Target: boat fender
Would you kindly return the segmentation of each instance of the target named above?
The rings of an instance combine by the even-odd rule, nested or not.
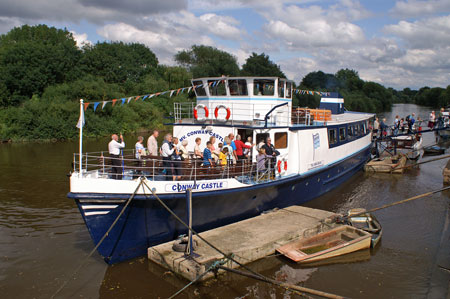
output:
[[[194,109],[193,114],[195,119],[200,122],[204,122],[208,117],[209,116],[209,112],[208,108],[204,105],[202,104],[198,104]],[[205,116],[200,118],[198,116],[198,110],[203,108]]]
[[[287,161],[284,161],[284,169],[286,172],[287,168]]]
[[[216,120],[220,122],[224,122],[228,121],[231,115],[231,111],[230,108],[229,108],[224,105],[218,105],[215,109],[214,113]],[[226,109],[227,114],[226,114],[225,118],[219,118],[218,115],[219,109],[223,109],[221,108]]]

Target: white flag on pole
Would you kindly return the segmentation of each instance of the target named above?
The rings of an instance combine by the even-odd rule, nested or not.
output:
[[[84,113],[84,109],[80,109],[80,116],[77,124],[76,127],[80,129],[82,127],[84,127],[85,122]]]

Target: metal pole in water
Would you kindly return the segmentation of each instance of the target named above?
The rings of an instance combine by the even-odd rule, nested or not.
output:
[[[193,249],[192,230],[192,190],[193,189],[189,188],[186,191],[186,202],[187,220],[189,228],[188,235],[188,243],[186,247],[186,255],[191,255],[192,252],[193,254]]]

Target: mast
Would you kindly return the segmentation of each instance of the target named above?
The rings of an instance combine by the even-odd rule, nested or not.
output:
[[[81,177],[82,169],[82,144],[83,130],[84,122],[83,99],[80,99],[80,115],[78,127],[79,127],[79,177]]]

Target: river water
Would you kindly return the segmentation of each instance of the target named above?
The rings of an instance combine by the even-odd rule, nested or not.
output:
[[[94,246],[77,208],[73,201],[66,198],[69,187],[67,174],[78,146],[76,142],[0,144],[0,293],[2,298],[50,298],[65,280],[69,280],[65,288],[58,294],[57,298],[166,298],[188,283],[148,261],[145,257],[107,267],[96,252],[72,279],[71,274],[85,259]],[[449,205],[449,193],[438,193],[427,198],[375,212],[384,229],[381,243],[373,250],[353,254],[332,264],[315,267],[301,267],[281,257],[269,257],[249,265],[255,270],[271,278],[354,298],[444,298],[449,285],[449,273],[438,267],[437,254],[442,251],[441,239]],[[429,191],[442,188],[442,170],[447,160],[442,160],[422,165],[401,175],[366,174],[362,171],[337,189],[309,203],[309,207],[341,212],[358,207],[370,209]],[[178,298],[299,298],[296,294],[270,285],[234,275],[226,274],[203,285],[192,286]],[[404,116],[412,112],[427,120],[428,109],[413,105],[399,104],[394,106],[392,112],[383,114],[391,124],[396,114]],[[106,150],[107,139],[85,141],[85,151]],[[434,143],[433,133],[424,134],[424,145]],[[130,136],[125,139],[127,144],[134,144],[135,136]]]

